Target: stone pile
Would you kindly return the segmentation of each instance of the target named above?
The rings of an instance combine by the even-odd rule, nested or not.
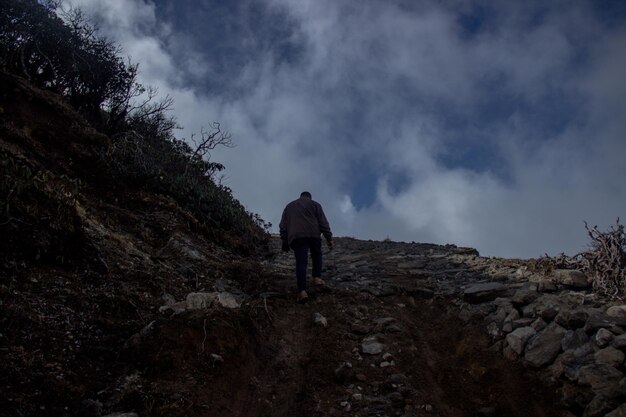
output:
[[[564,405],[572,409],[584,410],[584,416],[624,416],[625,407],[620,405],[626,398],[626,378],[624,374],[624,362],[626,347],[626,305],[611,305],[597,298],[590,290],[590,283],[586,276],[579,271],[567,270],[557,270],[550,277],[532,276],[524,282],[518,278],[511,279],[509,283],[488,283],[473,285],[464,289],[464,303],[460,317],[464,320],[483,319],[487,331],[494,341],[493,348],[499,350],[509,359],[522,362],[526,366],[538,369],[544,377],[561,386],[561,399]]]
[[[343,238],[333,252],[325,254],[326,281],[333,287],[367,294],[379,298],[401,295],[416,301],[435,298],[449,299],[458,311],[458,318],[465,322],[482,322],[493,343],[491,349],[499,352],[506,358],[536,370],[543,379],[558,389],[563,408],[583,417],[605,416],[610,417],[626,416],[626,383],[624,361],[626,349],[626,305],[614,305],[592,294],[588,277],[576,270],[557,270],[547,276],[531,271],[527,261],[480,257],[474,249],[414,243],[376,242]],[[383,318],[374,322],[360,321],[356,310],[357,320],[350,325],[350,330],[360,341],[353,358],[379,357],[386,353],[385,337],[403,331],[398,325]],[[294,283],[292,254],[281,254],[271,262],[271,268]],[[350,404],[368,399],[370,406],[376,406],[376,401],[356,390],[343,407],[346,412]],[[386,383],[403,386],[401,373],[391,375]],[[345,365],[337,371],[343,381],[345,375],[352,375],[352,366]],[[393,409],[393,399],[384,399],[380,409]],[[393,366],[390,358],[380,360],[378,366]],[[275,238],[276,252],[280,251],[280,242]]]

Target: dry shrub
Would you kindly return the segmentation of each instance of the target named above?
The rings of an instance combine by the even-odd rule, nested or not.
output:
[[[572,257],[562,254],[553,258],[545,257],[552,269],[579,269],[592,278],[593,290],[600,295],[613,299],[622,299],[626,292],[626,237],[623,226],[618,218],[615,225],[610,227],[608,231],[602,232],[596,226],[590,227],[585,221],[585,227],[591,240],[589,249]]]

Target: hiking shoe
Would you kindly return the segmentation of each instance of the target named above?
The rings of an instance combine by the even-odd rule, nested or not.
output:
[[[312,283],[312,285],[317,286],[322,286],[326,285],[325,281],[320,278],[313,278]]]
[[[303,291],[299,293],[297,299],[297,303],[302,304],[306,303],[307,302],[309,298],[308,294],[304,291]]]

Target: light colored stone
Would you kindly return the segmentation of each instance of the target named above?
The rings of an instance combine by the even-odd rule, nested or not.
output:
[[[380,343],[376,336],[371,336],[366,338],[362,340],[361,349],[362,353],[372,355],[377,355],[381,353],[384,349],[384,344]]]
[[[186,299],[186,308],[191,310],[202,309],[210,307],[216,300],[215,293],[198,292],[196,293],[191,293],[187,294]]]
[[[555,323],[552,323],[539,333],[528,341],[525,351],[524,360],[533,367],[542,367],[554,361],[561,349],[561,340],[566,331],[560,326]]]
[[[616,306],[612,306],[607,309],[606,314],[610,317],[626,317],[626,305],[618,305]]]
[[[314,313],[314,323],[319,326],[326,327],[328,326],[328,324],[327,320],[323,315],[318,312]]]
[[[507,343],[512,350],[520,356],[523,352],[526,344],[529,339],[537,333],[532,327],[522,327],[515,330],[506,336]]]
[[[621,351],[613,347],[609,346],[596,352],[594,356],[597,363],[606,364],[610,365],[617,368],[624,362],[625,354]]]
[[[217,302],[224,307],[232,309],[239,308],[240,304],[232,294],[224,291],[225,292],[221,292],[217,293]]]
[[[560,269],[553,272],[556,281],[561,284],[570,288],[577,289],[584,289],[589,288],[591,282],[585,274],[580,271],[576,270],[568,270]]]

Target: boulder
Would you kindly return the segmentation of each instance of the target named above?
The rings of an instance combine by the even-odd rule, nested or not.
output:
[[[619,402],[614,399],[606,397],[602,395],[596,395],[589,403],[585,408],[583,415],[583,417],[604,417],[607,413],[615,408],[619,403]]]
[[[475,284],[465,289],[463,297],[465,301],[476,304],[495,300],[497,298],[505,295],[508,291],[508,286],[495,282],[491,282],[489,283],[485,283]]]
[[[574,289],[586,289],[590,287],[591,282],[585,274],[580,271],[576,270],[570,270],[558,269],[553,272],[556,281],[561,284],[567,287]]]
[[[598,346],[601,347],[607,346],[614,338],[614,334],[609,331],[606,329],[602,328],[600,329],[599,329],[594,338],[595,341]]]
[[[561,340],[566,331],[562,327],[555,323],[552,323],[539,333],[528,341],[524,357],[525,361],[530,365],[537,368],[542,367],[554,361],[561,349]]]
[[[511,299],[511,301],[515,306],[519,307],[527,305],[531,303],[537,299],[539,295],[536,291],[527,288],[523,288],[516,291]]]
[[[607,316],[612,317],[626,317],[626,305],[619,305],[615,306],[612,306],[607,309],[606,314]]]
[[[604,416],[605,417],[626,417],[626,404],[622,404],[615,409]]]
[[[611,345],[617,349],[626,349],[626,334],[622,334],[624,335],[619,335],[615,337],[611,343]]]
[[[568,330],[563,337],[561,341],[561,346],[564,351],[574,350],[579,348],[585,344],[589,342],[589,338],[585,332],[581,329],[575,330]]]
[[[531,327],[521,327],[508,334],[506,337],[506,341],[509,346],[513,351],[519,355],[521,355],[523,352],[527,342],[530,338],[536,334],[536,331]]]
[[[187,294],[186,299],[186,308],[191,310],[202,309],[210,307],[216,300],[214,293],[199,292],[197,293],[191,293]]]
[[[578,383],[581,385],[585,385],[590,386],[594,393],[602,395],[606,397],[614,397],[619,391],[619,382],[625,376],[618,370],[611,365],[603,364],[590,364],[581,367],[578,377]]]
[[[613,347],[609,346],[596,352],[594,355],[596,362],[602,364],[607,364],[617,368],[621,365],[624,361],[625,356],[623,352]]]

